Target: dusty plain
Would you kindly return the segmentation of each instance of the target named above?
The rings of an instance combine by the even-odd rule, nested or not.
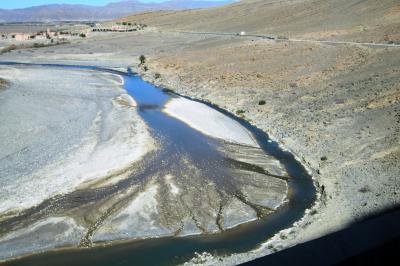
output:
[[[149,13],[128,17],[120,20],[148,24],[144,32],[92,34],[86,39],[55,47],[14,51],[1,55],[0,60],[85,64],[124,68],[129,66],[149,81],[184,95],[208,101],[241,116],[266,132],[283,147],[293,152],[311,172],[319,192],[318,200],[312,210],[308,210],[302,220],[272,239],[255,251],[223,258],[226,264],[237,263],[306,241],[340,229],[370,214],[398,205],[400,201],[400,48],[396,45],[400,40],[400,4],[394,0],[374,1],[336,0],[332,1],[310,0],[259,1],[253,0],[207,10]],[[139,57],[144,54],[147,62],[139,67]],[[260,37],[255,35],[273,36],[276,40]],[[205,262],[212,264],[213,259],[210,255]],[[245,36],[235,35],[242,31],[246,32]],[[195,258],[192,262],[205,260]]]

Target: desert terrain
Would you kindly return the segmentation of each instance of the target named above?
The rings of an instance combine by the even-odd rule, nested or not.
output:
[[[0,60],[9,61],[77,64],[119,68],[129,67],[148,81],[186,96],[207,101],[245,119],[265,132],[283,148],[293,153],[311,174],[318,193],[317,200],[311,209],[307,210],[303,218],[287,229],[268,239],[257,250],[218,258],[227,264],[242,262],[313,239],[345,227],[366,216],[398,205],[400,201],[400,84],[400,3],[395,0],[372,1],[338,0],[331,1],[315,0],[294,0],[272,1],[244,0],[231,5],[202,10],[150,12],[126,17],[117,20],[148,25],[144,31],[124,33],[93,33],[84,39],[57,46],[13,51],[1,55]],[[193,258],[192,263],[199,262],[213,264],[215,258],[208,253]],[[143,64],[139,64],[139,55],[144,55],[146,59]]]

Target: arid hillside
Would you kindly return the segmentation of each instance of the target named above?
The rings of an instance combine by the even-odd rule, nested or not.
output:
[[[244,0],[231,5],[204,10],[170,11],[151,13],[125,17],[121,20],[141,22],[166,30],[217,31],[236,32],[245,31],[249,33],[260,34],[272,34],[291,37],[304,36],[329,39],[342,38],[363,41],[376,41],[400,39],[400,2],[395,0],[336,0],[332,1],[320,0]]]

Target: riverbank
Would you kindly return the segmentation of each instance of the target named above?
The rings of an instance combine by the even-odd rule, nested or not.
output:
[[[108,66],[131,66],[134,72],[137,68],[146,80],[184,95],[208,101],[234,114],[238,113],[293,153],[311,172],[319,189],[319,204],[309,211],[304,219],[293,227],[275,236],[272,242],[253,252],[224,258],[225,264],[232,264],[267,254],[326,234],[344,227],[370,214],[400,203],[400,137],[399,103],[400,65],[399,48],[305,42],[299,43],[269,40],[253,37],[240,37],[181,33],[179,30],[225,31],[236,32],[242,29],[264,34],[301,39],[370,42],[385,42],[398,39],[398,25],[399,17],[395,1],[386,1],[380,6],[370,2],[348,1],[331,1],[327,8],[326,1],[312,1],[298,0],[262,5],[263,1],[252,1],[251,6],[244,0],[234,6],[210,11],[213,16],[208,16],[208,11],[184,11],[182,17],[178,11],[161,17],[150,13],[131,17],[132,21],[144,21],[155,30],[123,35],[112,34],[62,46],[15,52],[3,55],[4,60],[36,60],[73,62],[77,61]],[[143,68],[138,69],[139,57],[142,53],[146,58],[147,71]],[[249,20],[242,21],[243,10],[247,11]],[[353,14],[365,10],[355,21]],[[225,13],[229,20],[219,20]],[[182,23],[175,27],[177,21]]]
[[[290,234],[286,233],[282,240],[278,234],[279,243],[274,245],[266,244],[264,250],[242,255],[240,262],[311,239],[339,229],[373,212],[398,204],[399,200],[399,157],[398,86],[399,59],[395,48],[372,49],[367,47],[357,47],[333,46],[317,44],[289,44],[243,39],[238,40],[225,37],[193,37],[150,32],[131,35],[136,41],[135,48],[121,47],[114,62],[109,55],[103,60],[92,61],[93,54],[68,57],[78,46],[83,49],[103,51],[114,44],[107,39],[59,47],[47,58],[50,48],[44,48],[33,53],[27,52],[6,54],[6,59],[22,60],[28,56],[51,63],[60,58],[69,63],[76,59],[83,64],[88,62],[106,66],[131,66],[134,71],[138,70],[139,54],[146,54],[148,71],[140,72],[145,79],[163,87],[169,88],[181,94],[211,102],[232,113],[243,110],[242,117],[263,130],[298,157],[300,161],[310,169],[320,191],[324,188],[324,194],[317,209],[310,211],[308,216]],[[164,51],[149,56],[151,46],[155,51],[163,49],[158,45],[164,38],[168,40]],[[214,46],[212,48],[188,48],[199,42]],[[174,52],[179,46],[182,50],[178,54]],[[249,48],[255,55],[248,57]],[[118,60],[126,53],[122,62]],[[195,60],[202,57],[202,63]],[[159,78],[155,78],[156,73],[160,74]],[[263,99],[266,103],[259,105]]]
[[[202,132],[207,135],[227,141],[256,147],[260,147],[259,146],[250,133],[237,122],[231,119],[219,112],[201,103],[182,98],[173,98],[164,106],[164,112],[171,116],[176,118],[186,123],[195,129]]]
[[[0,92],[0,110],[1,116],[0,135],[3,140],[0,150],[0,182],[2,189],[0,193],[0,222],[4,223],[13,217],[24,216],[35,208],[44,205],[47,213],[43,219],[32,217],[32,222],[21,218],[13,230],[7,230],[7,226],[3,225],[0,231],[1,237],[0,260],[17,255],[45,250],[61,246],[78,245],[85,233],[85,229],[79,221],[73,219],[66,214],[51,216],[55,208],[46,202],[57,201],[65,195],[91,188],[100,187],[113,183],[131,171],[132,165],[142,159],[144,155],[155,149],[154,141],[150,136],[147,127],[138,115],[133,100],[123,88],[123,80],[117,75],[84,70],[46,69],[29,66],[14,67],[10,66],[0,66],[0,76],[7,81],[7,88]],[[35,223],[30,227],[20,228],[28,222]],[[40,234],[41,230],[47,230],[54,234]]]
[[[328,81],[314,80],[301,81],[275,80],[263,72],[259,78],[247,79],[239,70],[235,76],[224,77],[226,68],[220,65],[209,70],[203,67],[226,57],[229,51],[235,49],[236,62],[241,61],[240,69],[251,69],[260,64],[259,59],[244,61],[240,59],[241,51],[245,54],[250,47],[255,51],[263,51],[262,47],[273,45],[290,50],[305,49],[303,45],[292,45],[286,48],[283,44],[243,42],[236,48],[218,47],[210,57],[203,57],[204,62],[199,64],[192,60],[200,54],[188,52],[166,58],[159,56],[149,59],[148,67],[150,71],[142,72],[146,79],[162,87],[168,88],[185,95],[210,102],[227,110],[232,113],[242,112],[241,116],[263,130],[298,157],[300,161],[310,169],[320,193],[318,202],[299,223],[277,235],[264,244],[260,249],[249,253],[223,258],[227,265],[233,264],[270,253],[323,235],[338,230],[359,219],[376,211],[399,204],[399,196],[400,186],[398,162],[400,157],[398,107],[399,102],[398,75],[399,60],[394,49],[382,49],[374,50],[364,47],[354,49],[369,52],[361,55],[364,59],[357,64],[349,64],[331,73]],[[218,261],[206,254],[197,256],[192,262],[205,261],[211,264]],[[280,77],[289,77],[291,65],[287,65]],[[270,55],[269,59],[282,60],[280,54]],[[318,45],[311,50],[327,48]],[[263,82],[266,77],[270,85],[265,86]],[[160,77],[154,78],[155,73],[159,73]],[[373,72],[375,78],[369,78]]]
[[[267,143],[267,137],[242,121],[237,121],[202,103],[189,101],[167,93],[145,82],[138,76],[126,75],[124,88],[130,96],[123,94],[116,97],[115,101],[126,108],[136,107],[150,128],[160,147],[159,151],[148,156],[147,160],[141,162],[127,171],[87,180],[75,190],[63,191],[52,183],[56,193],[32,205],[3,216],[0,222],[3,234],[0,243],[1,261],[27,254],[62,247],[59,256],[64,252],[74,252],[76,247],[97,247],[103,244],[114,244],[146,238],[156,238],[164,236],[183,236],[204,234],[213,241],[205,245],[200,244],[194,238],[191,245],[179,251],[182,258],[190,258],[193,252],[203,250],[221,252],[220,247],[227,237],[238,244],[232,245],[232,250],[250,250],[260,243],[260,233],[271,236],[280,229],[299,219],[314,200],[314,190],[307,174],[291,155],[280,150],[273,144]],[[219,127],[234,130],[240,138],[234,140],[222,135],[209,138],[181,122],[164,114],[163,110],[167,101],[179,103],[171,112],[178,116],[182,116],[183,107],[188,108],[189,117],[180,117],[187,124],[200,123],[196,115],[200,109],[211,119],[218,118],[219,123],[205,130],[207,134],[218,131]],[[84,66],[37,65],[5,63],[5,76],[10,77],[13,70],[19,73],[27,69],[35,72],[33,78],[26,74],[25,80],[43,79],[51,81],[39,74],[44,70],[54,74],[62,68],[76,74],[77,70],[82,70],[82,75],[95,72]],[[31,182],[20,183],[20,176],[12,182],[24,188],[41,179],[34,176]],[[303,203],[293,207],[286,202],[298,199],[300,194],[304,196]],[[257,221],[234,230],[224,231],[255,220]],[[178,258],[173,254],[164,258],[169,261]],[[21,100],[21,94],[11,98],[14,102]],[[116,82],[120,76],[106,74]],[[38,117],[41,106],[32,113]],[[47,117],[44,113],[42,122],[49,122]],[[31,123],[35,126],[41,123],[33,119]],[[55,241],[47,238],[54,235],[58,237]],[[120,256],[111,256],[111,260],[118,260]],[[250,145],[243,145],[242,141],[250,141]],[[66,164],[74,161],[67,157]],[[48,178],[46,171],[41,178]],[[21,163],[29,163],[27,157]],[[46,167],[38,165],[39,171]],[[151,260],[154,265],[160,261]],[[302,178],[290,180],[294,176]],[[147,257],[138,256],[144,261]],[[26,117],[20,116],[21,122]],[[88,257],[83,262],[90,262]],[[248,239],[242,244],[243,238]],[[99,86],[108,84],[93,84]],[[159,245],[163,248],[161,240]],[[12,128],[13,124],[7,123]]]

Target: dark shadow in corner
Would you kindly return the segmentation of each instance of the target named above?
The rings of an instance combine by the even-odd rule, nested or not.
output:
[[[356,222],[345,229],[328,235],[261,258],[242,265],[266,265],[271,266],[280,265],[306,265],[308,266],[319,265],[396,265],[400,258],[400,206],[369,216],[360,221]]]

